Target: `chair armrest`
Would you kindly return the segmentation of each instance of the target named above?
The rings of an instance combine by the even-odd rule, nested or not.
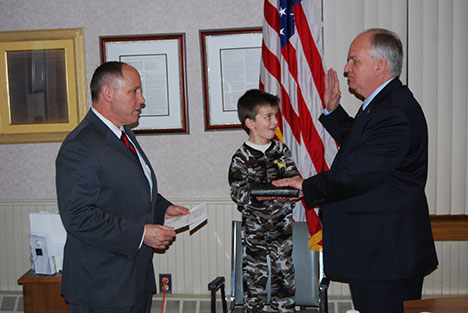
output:
[[[328,313],[328,289],[330,281],[327,277],[324,277],[321,281],[319,287],[319,312],[322,313]]]
[[[223,311],[223,313],[227,313],[227,304],[225,294],[225,279],[223,276],[219,276],[215,278],[215,279],[208,283],[208,288],[211,292],[211,311],[212,313],[216,313],[216,294],[217,290],[221,290],[221,296]]]
[[[221,287],[223,287],[225,282],[225,278],[222,276],[218,276],[218,277],[211,281],[208,285],[208,289],[212,291],[216,291]]]

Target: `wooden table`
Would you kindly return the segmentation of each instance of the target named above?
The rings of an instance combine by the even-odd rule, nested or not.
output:
[[[61,275],[59,274],[51,276],[37,275],[32,274],[31,269],[18,279],[18,284],[23,286],[24,313],[70,313],[69,305],[65,301],[60,292],[61,284]]]
[[[404,304],[404,313],[418,313],[422,312],[441,313],[457,313],[468,312],[468,296],[458,296],[456,297],[449,297],[428,299],[405,301]]]

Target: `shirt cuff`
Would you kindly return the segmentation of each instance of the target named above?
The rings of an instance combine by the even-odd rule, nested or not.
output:
[[[138,249],[140,249],[142,247],[144,240],[145,233],[146,229],[146,227],[144,227],[144,229],[140,244]]]
[[[327,116],[331,113],[334,111],[331,111],[331,112],[326,109],[328,108],[324,108],[323,112],[322,113],[326,116]]]

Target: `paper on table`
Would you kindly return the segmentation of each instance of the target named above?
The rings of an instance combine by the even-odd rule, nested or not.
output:
[[[176,231],[177,230],[184,227],[189,226],[189,229],[192,230],[198,226],[206,220],[207,220],[207,207],[206,203],[201,203],[201,204],[190,209],[190,214],[181,216],[175,218],[167,219],[164,226],[174,227]]]

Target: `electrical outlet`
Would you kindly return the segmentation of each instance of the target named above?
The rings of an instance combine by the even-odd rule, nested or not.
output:
[[[172,292],[172,275],[170,274],[159,274],[159,282],[160,290],[159,288],[161,295],[163,292],[163,286],[165,286],[166,294],[171,294]],[[164,279],[167,279],[166,283],[164,285]]]

